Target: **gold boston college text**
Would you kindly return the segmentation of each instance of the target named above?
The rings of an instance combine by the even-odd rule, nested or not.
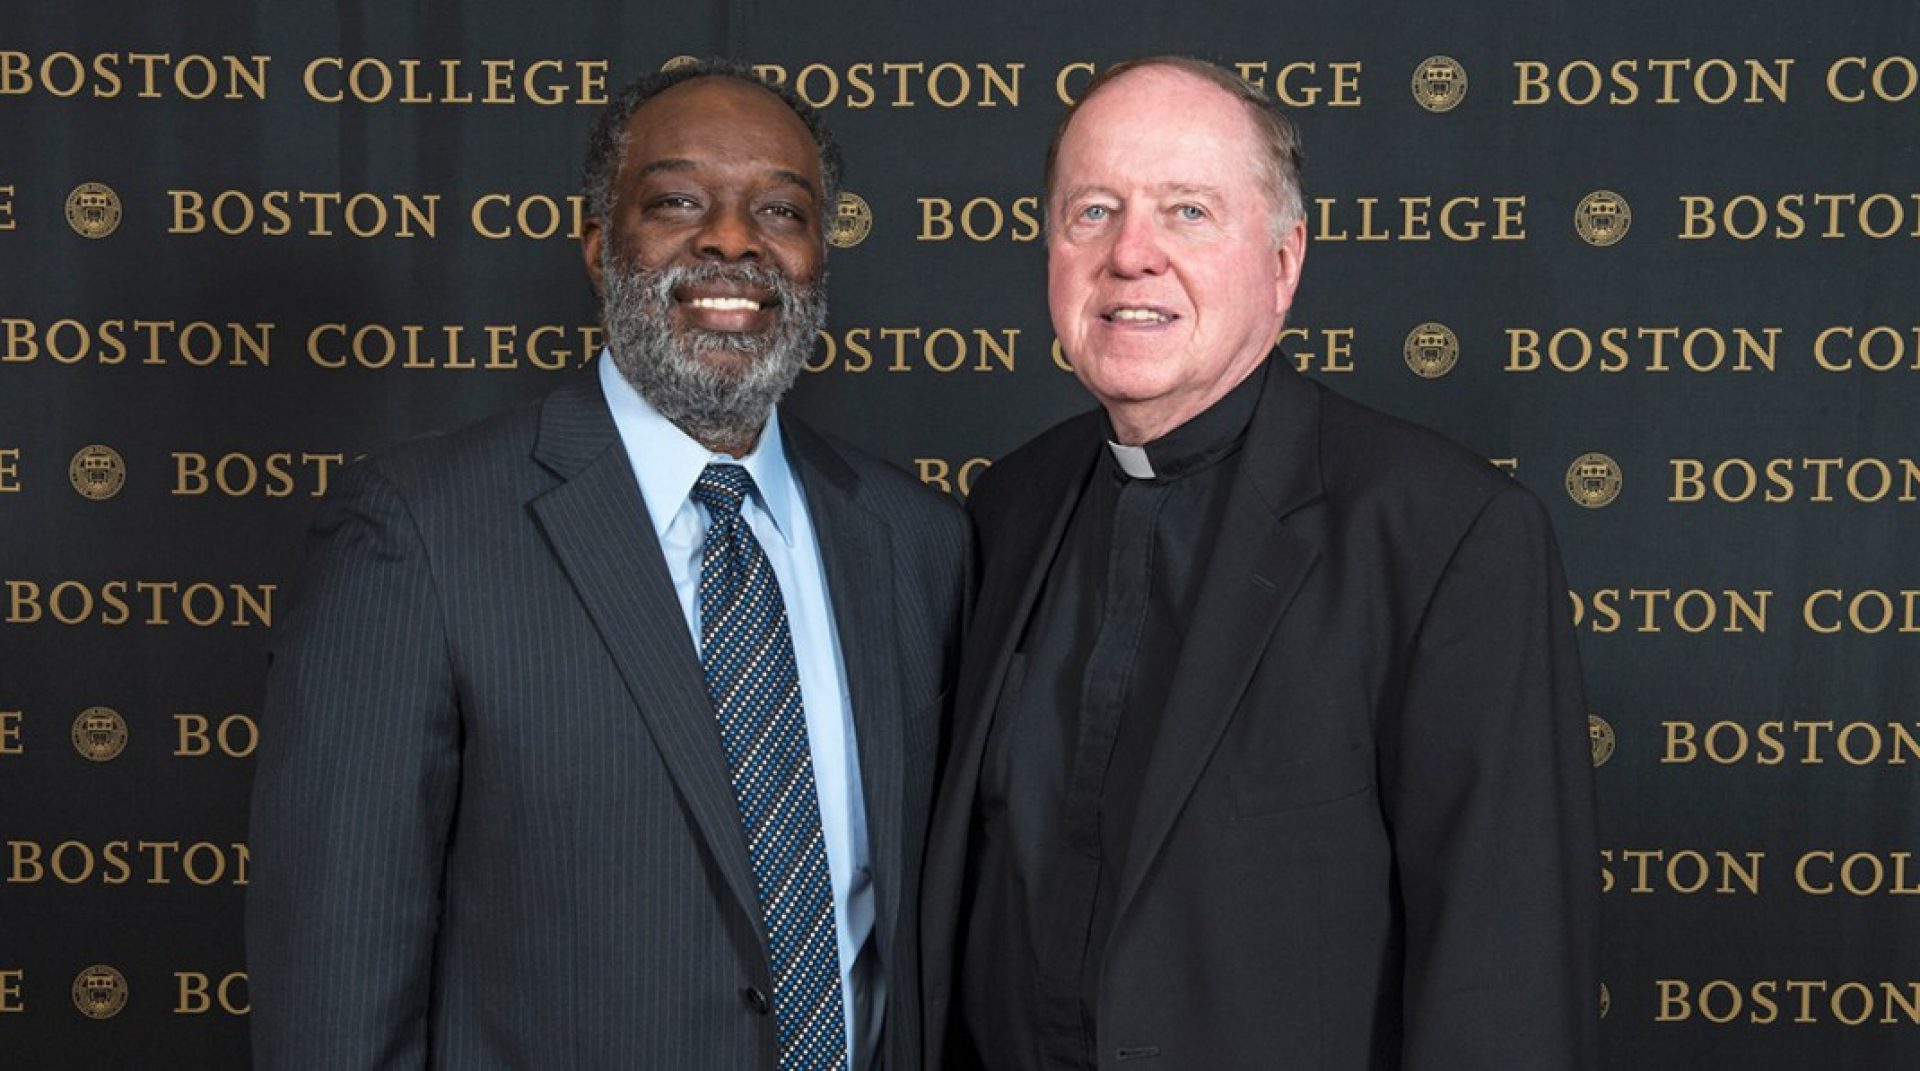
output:
[[[605,335],[599,326],[545,324],[529,327],[512,324],[463,325],[453,324],[353,324],[333,322],[318,324],[306,334],[306,355],[313,364],[326,369],[477,370],[515,370],[526,367],[550,372],[583,365],[599,352]]]
[[[314,190],[269,190],[257,194],[231,189],[210,193],[187,189],[168,189],[171,211],[168,234],[197,235],[212,231],[229,236],[256,234],[266,236],[436,238],[440,194],[384,194]]]
[[[1777,240],[1866,238],[1880,240],[1895,238],[1920,238],[1920,193],[1792,192],[1763,197],[1753,194],[1719,195],[1680,195],[1681,225],[1676,237],[1681,240],[1705,240],[1723,236],[1740,242],[1761,239]]]
[[[112,318],[88,323],[67,317],[42,324],[25,318],[0,318],[0,363],[30,363],[44,359],[57,364],[164,365],[178,362],[197,367],[269,365],[273,324]]]
[[[1673,458],[1669,461],[1672,478],[1668,501],[1674,503],[1697,503],[1710,500],[1728,503],[1784,504],[1789,502],[1830,503],[1841,501],[1864,503],[1920,501],[1920,464],[1911,458],[1778,457],[1749,459],[1734,457],[1725,459]]]
[[[1837,1022],[1845,1026],[1882,1025],[1920,1025],[1920,981],[1832,981],[1821,979],[1758,980],[1742,984],[1721,978],[1697,984],[1679,979],[1657,980],[1659,1005],[1654,1022],[1673,1023],[1699,1018],[1718,1026],[1738,1022],[1755,1025]]]
[[[1775,370],[1782,327],[1720,329],[1712,327],[1647,326],[1635,327],[1614,326],[1591,331],[1571,326],[1557,329],[1507,328],[1508,352],[1503,372],[1524,373],[1547,370],[1571,373],[1589,370],[1612,373],[1637,370],[1653,373]]]
[[[1829,720],[1764,720],[1750,727],[1738,721],[1721,720],[1703,724],[1682,720],[1662,721],[1665,743],[1660,763],[1671,765],[1687,765],[1702,761],[1727,767],[1747,763],[1760,766],[1801,765],[1828,765],[1831,759],[1849,766],[1904,765],[1920,758],[1920,723],[1854,721],[1840,722]]]
[[[166,840],[108,840],[97,845],[77,840],[44,843],[28,839],[7,840],[8,863],[7,884],[35,884],[50,882],[75,886],[91,882],[107,885],[140,884],[165,885],[180,880],[199,886],[226,884],[245,887],[250,856],[246,843]]]
[[[216,97],[224,100],[267,99],[269,56],[181,54],[162,52],[104,52],[83,56],[59,50],[37,58],[21,51],[0,51],[0,96],[44,93],[61,99],[72,97],[158,99],[172,94],[195,101]]]
[[[526,61],[517,58],[449,59],[430,60],[409,58],[390,61],[372,57],[323,56],[312,59],[303,68],[302,85],[309,97],[321,103],[483,105],[527,103],[543,106],[570,104],[597,106],[605,104],[608,61],[545,59]]]
[[[1641,633],[1659,633],[1674,627],[1685,633],[1723,632],[1728,633],[1766,633],[1772,590],[1739,590],[1604,588],[1588,592],[1568,591],[1572,601],[1574,625],[1591,632],[1605,634],[1625,630]]]
[[[42,583],[34,580],[6,579],[6,625],[58,624],[71,626],[83,624],[165,626],[178,623],[196,627],[272,627],[273,597],[279,585],[115,579],[93,584],[73,579]]]

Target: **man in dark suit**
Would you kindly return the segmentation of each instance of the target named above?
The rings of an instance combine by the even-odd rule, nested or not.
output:
[[[824,232],[834,201],[838,155],[810,110],[732,66],[708,64],[647,78],[613,98],[588,148],[585,262],[603,302],[610,347],[594,370],[529,406],[443,437],[409,444],[345,471],[314,530],[299,608],[275,644],[254,799],[248,941],[256,1065],[262,1068],[906,1069],[920,1062],[916,893],[944,702],[953,674],[971,563],[970,534],[960,509],[898,471],[818,435],[773,408],[809,353],[823,316]]]
[[[930,834],[923,904],[929,1066],[948,1069],[1117,1068],[1464,1071],[1590,1069],[1595,1066],[1597,866],[1586,720],[1563,578],[1542,506],[1503,473],[1438,436],[1358,406],[1268,359],[1298,285],[1305,248],[1297,137],[1284,115],[1233,75],[1197,61],[1164,56],[1123,65],[1097,78],[1057,131],[1047,168],[1049,299],[1057,337],[1101,409],[1058,426],[993,467],[972,492],[983,574],[956,699],[956,732]]]

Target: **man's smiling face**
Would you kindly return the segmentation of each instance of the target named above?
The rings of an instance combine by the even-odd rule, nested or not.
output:
[[[620,370],[657,409],[702,441],[755,436],[769,409],[795,378],[824,319],[821,153],[801,119],[771,92],[731,77],[704,77],[675,85],[642,104],[629,118],[609,221],[590,220],[582,245],[589,272],[603,297],[610,346]]]
[[[1061,141],[1050,210],[1049,302],[1055,330],[1082,383],[1101,402],[1126,442],[1154,439],[1203,411],[1248,375],[1271,350],[1292,300],[1304,252],[1304,229],[1297,223],[1276,237],[1274,196],[1263,181],[1260,138],[1244,102],[1184,71],[1149,66],[1121,75],[1082,103]]]

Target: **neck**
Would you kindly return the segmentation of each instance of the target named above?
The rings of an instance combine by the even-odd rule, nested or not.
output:
[[[1207,410],[1230,392],[1261,366],[1261,360],[1254,360],[1237,373],[1214,384],[1204,393],[1157,398],[1141,402],[1101,401],[1119,444],[1129,446],[1141,446],[1160,438]]]

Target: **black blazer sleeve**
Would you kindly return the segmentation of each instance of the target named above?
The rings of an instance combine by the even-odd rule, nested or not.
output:
[[[1386,800],[1405,919],[1403,1067],[1408,1071],[1506,1067],[1553,1071],[1597,1068],[1596,928],[1599,902],[1590,751],[1579,667],[1561,567],[1544,511],[1530,494],[1516,486],[1493,495],[1456,548],[1418,626],[1397,731],[1385,737]]]
[[[252,808],[247,940],[255,1061],[258,1068],[388,1069],[426,1066],[430,984],[442,867],[459,774],[459,723],[441,604],[419,531],[397,489],[365,463],[346,469],[311,532],[300,603],[276,644],[269,674]]]

